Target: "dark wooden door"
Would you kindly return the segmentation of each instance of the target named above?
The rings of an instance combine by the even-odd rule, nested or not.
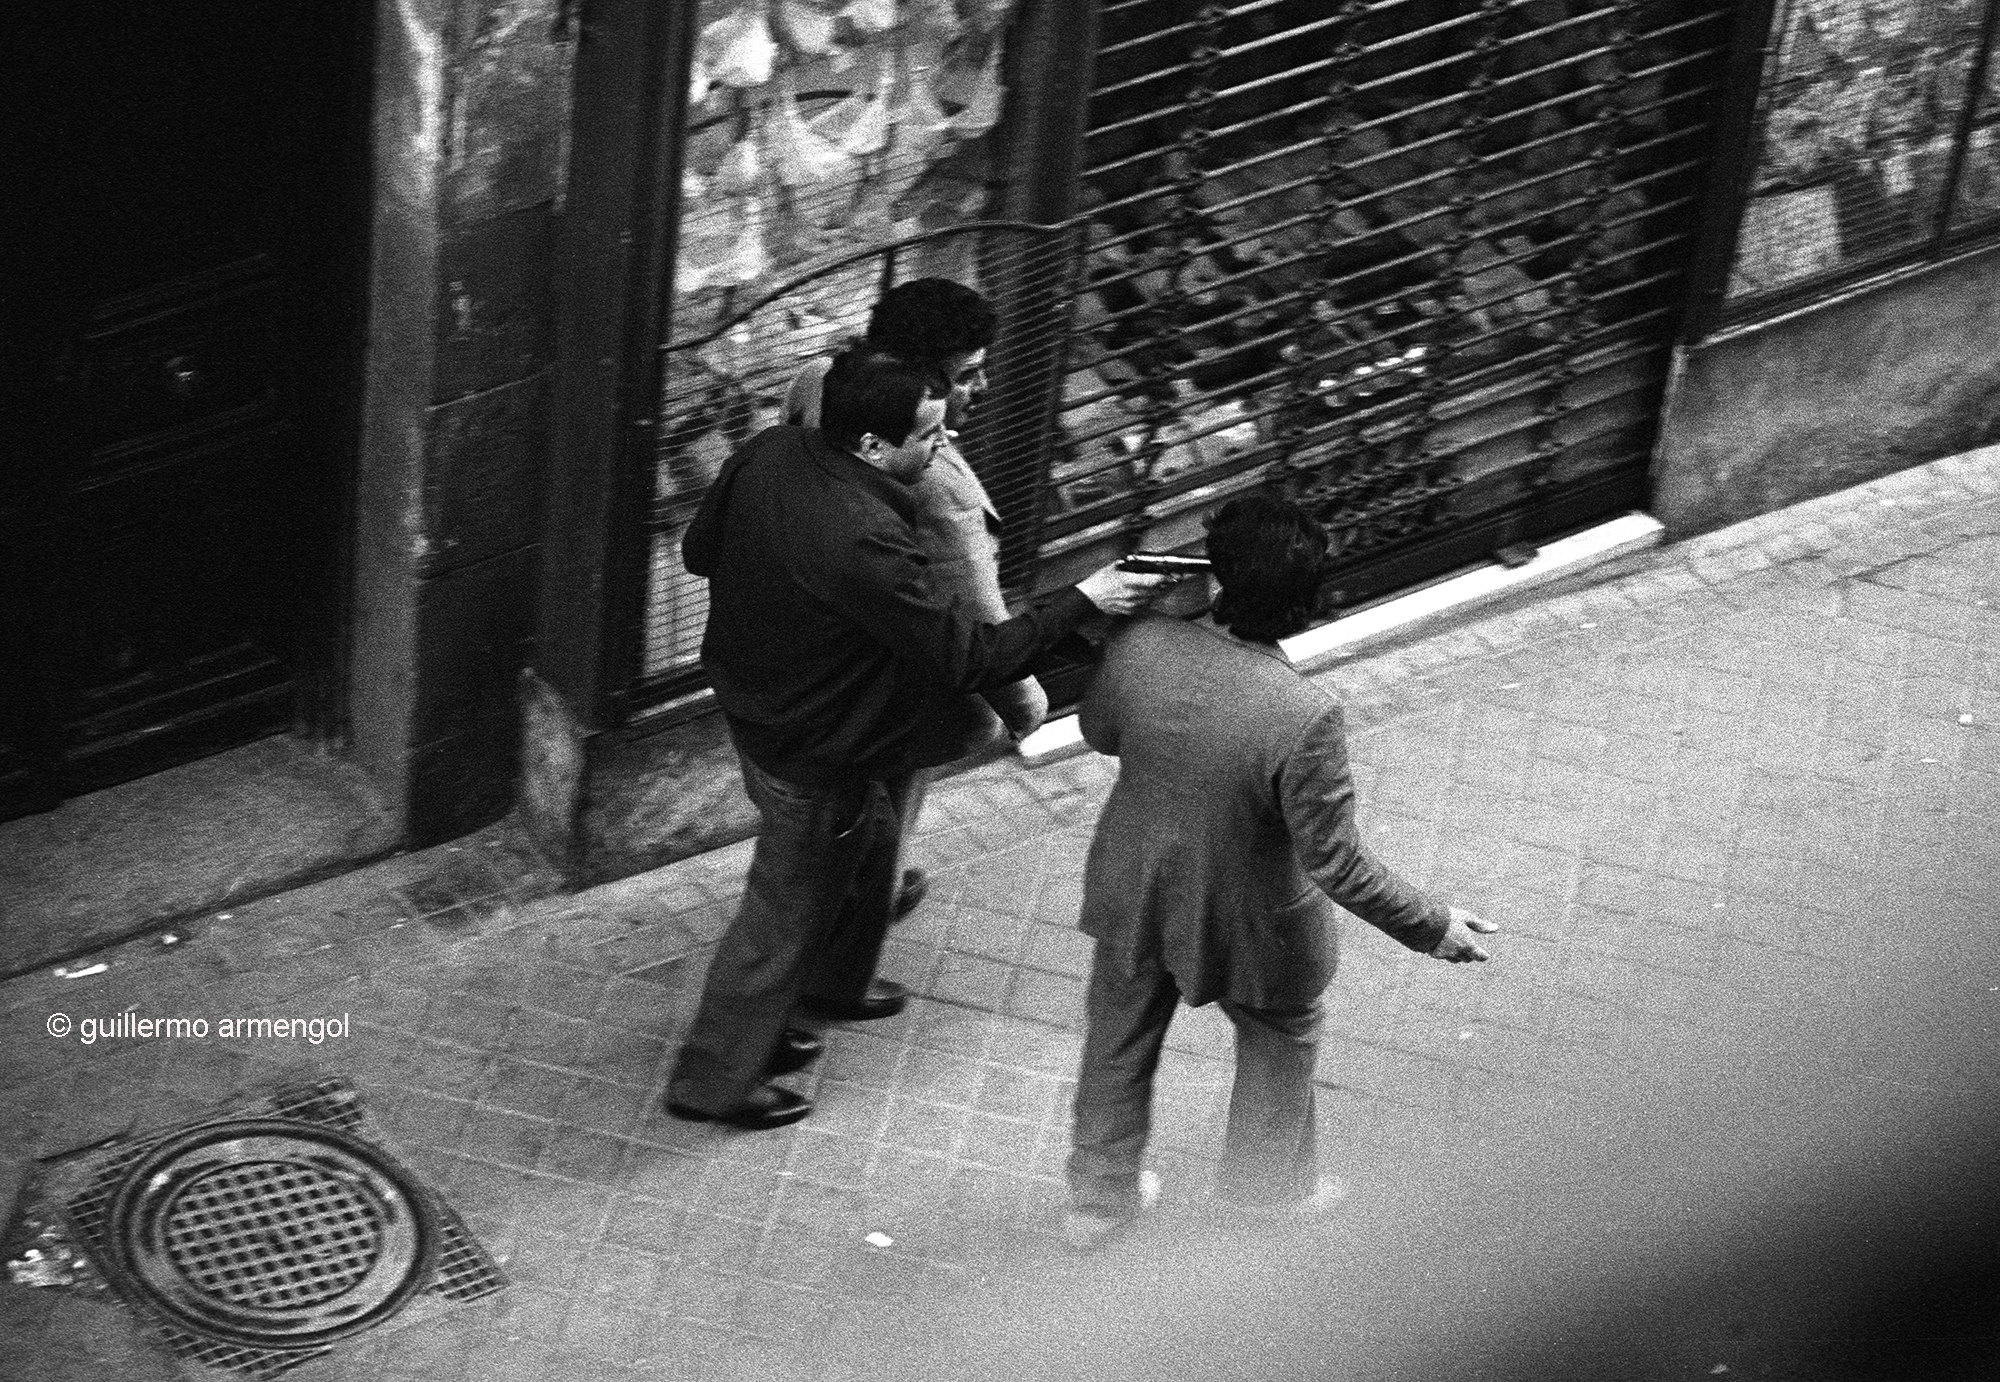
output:
[[[10,15],[4,78],[18,105],[10,136],[25,154],[24,195],[9,213],[7,387],[21,449],[0,480],[0,816],[15,814],[295,726],[328,724],[338,606],[340,513],[355,447],[364,297],[370,0],[209,0],[193,5],[67,0]]]

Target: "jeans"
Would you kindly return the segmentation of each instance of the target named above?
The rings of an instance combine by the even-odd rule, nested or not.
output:
[[[1137,974],[1121,975],[1100,940],[1086,996],[1086,1034],[1074,1106],[1073,1148],[1067,1168],[1073,1203],[1078,1210],[1108,1217],[1126,1217],[1139,1208],[1137,1182],[1150,1129],[1152,1093],[1161,1047],[1181,995],[1170,974],[1145,966]],[[1236,1032],[1235,1072],[1217,1190],[1224,1197],[1246,1205],[1281,1205],[1305,1199],[1316,1187],[1316,1111],[1313,1082],[1321,1010],[1317,1001],[1298,1009],[1260,1009],[1224,1000],[1220,1003]]]
[[[910,780],[908,774],[840,789],[816,790],[784,781],[758,767],[738,749],[745,786],[762,819],[739,910],[717,945],[695,1018],[684,1040],[668,1088],[668,1099],[715,1115],[740,1107],[758,1084],[801,996],[845,1004],[863,999],[874,976],[890,915]]]

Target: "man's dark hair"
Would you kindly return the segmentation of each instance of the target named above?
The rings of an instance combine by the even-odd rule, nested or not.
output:
[[[915,364],[881,350],[858,345],[837,355],[822,382],[819,431],[829,444],[850,451],[858,447],[863,436],[871,433],[895,447],[907,441],[921,400],[943,395],[928,372]]]
[[[1255,492],[1230,500],[1207,520],[1206,552],[1222,590],[1212,610],[1214,620],[1243,639],[1272,643],[1302,631],[1312,623],[1328,540],[1325,531],[1311,515],[1297,505],[1269,493]]]
[[[892,287],[880,297],[872,309],[865,340],[869,346],[917,361],[929,368],[939,368],[946,356],[990,347],[997,336],[998,317],[993,307],[982,294],[953,280],[935,277],[914,279]]]

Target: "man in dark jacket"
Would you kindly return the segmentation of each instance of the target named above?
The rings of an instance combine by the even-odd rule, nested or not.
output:
[[[949,279],[924,276],[889,288],[872,307],[863,344],[933,372],[946,389],[946,429],[965,428],[974,402],[986,388],[985,363],[999,326],[994,306],[976,290]],[[934,586],[943,594],[961,596],[973,617],[996,624],[1010,617],[999,576],[1001,520],[982,480],[952,439],[945,442],[926,471],[911,484],[914,536],[928,558]],[[962,715],[938,717],[918,767],[942,766],[1011,736],[1018,741],[1039,727],[1048,711],[1048,698],[1039,681],[1030,676],[962,700]],[[819,357],[801,368],[787,392],[781,416],[786,423],[818,426],[820,386],[832,359]],[[898,917],[914,909],[927,891],[928,880],[922,869],[902,869],[894,911]],[[917,775],[904,816],[905,841],[920,811],[926,775]]]
[[[687,530],[682,553],[689,571],[710,581],[703,661],[738,752],[746,787],[763,818],[740,909],[720,943],[669,1085],[666,1108],[676,1116],[749,1128],[777,1127],[806,1116],[811,1102],[768,1081],[813,1059],[818,1041],[787,1024],[793,1006],[853,1021],[891,1015],[904,1005],[902,990],[873,978],[892,904],[900,826],[925,718],[958,706],[967,694],[1017,679],[1047,649],[1095,613],[1132,614],[1163,581],[1106,568],[1011,620],[983,623],[936,589],[913,533],[910,486],[944,440],[944,400],[924,372],[880,353],[858,348],[840,357],[825,377],[820,428],[770,427],[729,459]]]
[[[1176,1003],[1220,1003],[1237,1031],[1236,1071],[1217,1190],[1244,1206],[1293,1212],[1322,1209],[1339,1197],[1338,1182],[1317,1180],[1313,1086],[1321,996],[1336,968],[1336,903],[1413,949],[1456,963],[1489,958],[1472,934],[1495,926],[1426,896],[1378,860],[1358,837],[1340,704],[1291,665],[1277,642],[1308,627],[1328,539],[1308,514],[1285,501],[1259,494],[1232,500],[1212,520],[1207,547],[1220,593],[1209,616],[1195,622],[1147,616],[1115,632],[1081,706],[1081,729],[1092,747],[1119,759],[1119,774],[1087,855],[1081,928],[1095,938],[1069,1175],[1073,1204],[1063,1234],[1074,1247],[1094,1248],[1157,1195],[1157,1181],[1141,1171],[1155,1068]]]

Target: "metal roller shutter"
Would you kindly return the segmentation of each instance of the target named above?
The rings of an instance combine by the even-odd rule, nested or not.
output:
[[[1713,0],[1255,0],[1116,0],[1105,4],[1084,165],[1087,247],[1058,413],[1058,450],[1038,517],[1032,585],[1046,589],[1096,563],[1108,548],[1176,546],[1199,538],[1199,515],[1236,489],[1272,484],[1309,504],[1336,534],[1338,601],[1350,603],[1643,502],[1645,472],[1708,161],[1712,99],[1730,34],[1730,6]]]

